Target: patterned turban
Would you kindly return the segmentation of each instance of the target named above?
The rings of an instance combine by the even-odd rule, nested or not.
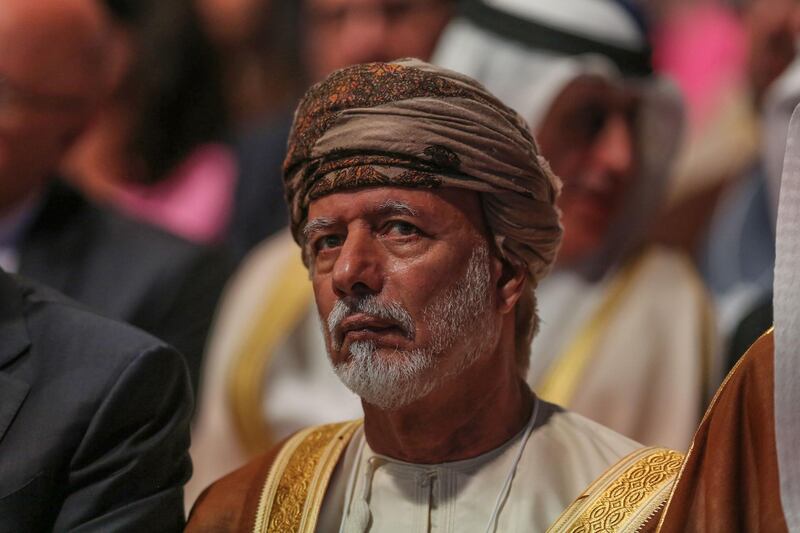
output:
[[[541,156],[524,120],[471,78],[413,59],[393,62],[357,65],[337,71],[307,92],[297,109],[283,169],[286,194],[291,214],[291,230],[296,241],[302,245],[302,231],[310,201],[332,193],[370,186],[391,186],[429,188],[445,187],[466,189],[479,192],[486,219],[499,251],[508,260],[526,267],[534,284],[546,274],[553,262],[562,233],[555,201],[561,184]]]

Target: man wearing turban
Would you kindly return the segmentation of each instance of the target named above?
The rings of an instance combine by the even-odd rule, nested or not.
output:
[[[566,0],[464,0],[461,14],[446,28],[431,62],[475,78],[529,122],[544,155],[564,182],[559,204],[565,236],[553,271],[536,292],[543,326],[535,341],[528,381],[541,395],[643,443],[685,449],[700,418],[709,390],[715,331],[710,301],[694,268],[682,253],[644,243],[645,234],[658,211],[680,137],[682,109],[673,85],[652,74],[646,33],[622,1]]]
[[[640,249],[648,218],[654,215],[678,137],[681,112],[664,84],[642,83],[649,66],[644,37],[627,12],[613,2],[589,0],[521,0],[519,9],[508,11],[499,26],[477,26],[488,21],[483,2],[460,2],[463,12],[446,30],[433,62],[476,78],[535,127],[543,152],[566,182],[560,201],[566,232],[554,278],[543,282],[536,297],[543,319],[529,373],[529,383],[549,398],[643,443],[685,448],[702,413],[711,327],[708,302],[697,276],[684,256],[659,249]],[[273,237],[252,253],[226,291],[209,346],[192,447],[197,472],[186,491],[190,503],[207,484],[302,427],[359,416],[359,398],[343,388],[325,360],[325,348],[307,275],[292,237],[286,232]],[[580,157],[596,145],[617,156],[601,173]],[[566,49],[541,50],[518,39],[555,34]],[[605,142],[607,134],[593,135],[597,119],[613,109],[612,143]],[[622,370],[630,377],[622,387],[616,380]],[[582,188],[570,177],[590,176]],[[580,54],[569,47],[578,41],[583,47]],[[608,47],[622,38],[626,46]],[[678,386],[682,392],[677,398],[670,394]],[[515,1],[485,3],[509,6]],[[638,115],[634,129],[627,119]],[[595,39],[582,38],[580,31],[587,32]]]
[[[646,448],[587,419],[538,398],[525,382],[531,339],[536,329],[535,288],[552,265],[562,235],[556,201],[560,184],[540,155],[524,121],[470,78],[413,59],[345,68],[309,90],[297,110],[284,165],[284,180],[291,216],[291,229],[310,275],[329,358],[339,379],[361,398],[365,420],[304,428],[265,455],[212,485],[197,501],[188,531],[544,531],[569,506],[565,522],[583,524],[597,520],[634,531],[651,523],[654,509],[666,500],[682,455],[662,448]]]

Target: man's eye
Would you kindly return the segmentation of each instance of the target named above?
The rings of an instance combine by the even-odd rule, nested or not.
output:
[[[317,252],[341,246],[342,240],[340,236],[336,235],[328,235],[318,238],[314,243],[314,248]]]
[[[420,231],[417,227],[410,223],[405,221],[392,221],[387,224],[386,230],[387,228],[386,234],[392,234],[402,236],[407,236],[416,235],[420,233]]]

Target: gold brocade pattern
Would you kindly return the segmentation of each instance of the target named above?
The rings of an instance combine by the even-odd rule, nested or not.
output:
[[[334,468],[356,429],[361,426],[361,421],[348,422],[324,425],[302,431],[290,439],[276,458],[265,481],[257,512],[253,532],[258,533],[294,533],[314,531],[317,517],[327,485]]]
[[[290,532],[299,531],[300,524],[308,490],[313,474],[326,446],[340,428],[340,424],[329,424],[318,428],[309,435],[297,449],[289,461],[278,485],[274,501],[271,510],[267,532]]]
[[[602,493],[596,502],[574,521],[575,526],[568,531],[572,533],[595,533],[619,531],[624,523],[642,507],[647,499],[667,483],[674,479],[682,465],[683,455],[677,452],[665,449],[644,457],[629,468]]]

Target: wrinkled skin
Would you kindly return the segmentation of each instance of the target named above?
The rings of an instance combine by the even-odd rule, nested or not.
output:
[[[326,340],[333,363],[347,360],[349,344],[355,340],[374,340],[378,346],[374,357],[392,357],[395,347],[406,350],[427,346],[431,341],[430,329],[422,318],[424,308],[464,273],[471,253],[478,243],[489,245],[478,194],[454,190],[428,190],[380,187],[333,194],[311,202],[308,215],[306,248],[319,312],[324,321],[338,299],[364,293],[401,303],[412,316],[415,328],[414,338],[406,338],[392,324],[353,314],[358,327],[345,333],[339,350],[331,350],[331,335],[326,331]],[[514,308],[526,282],[524,271],[511,267],[493,255],[490,259],[492,301],[491,318],[482,330],[464,332],[463,338],[442,355],[436,371],[445,375],[480,337],[495,334],[497,338],[477,362],[423,398],[393,412],[383,411],[364,402],[366,435],[374,451],[401,459],[424,464],[473,457],[498,446],[519,431],[530,413],[532,395],[517,371],[514,354]],[[348,319],[341,326],[347,330]]]

